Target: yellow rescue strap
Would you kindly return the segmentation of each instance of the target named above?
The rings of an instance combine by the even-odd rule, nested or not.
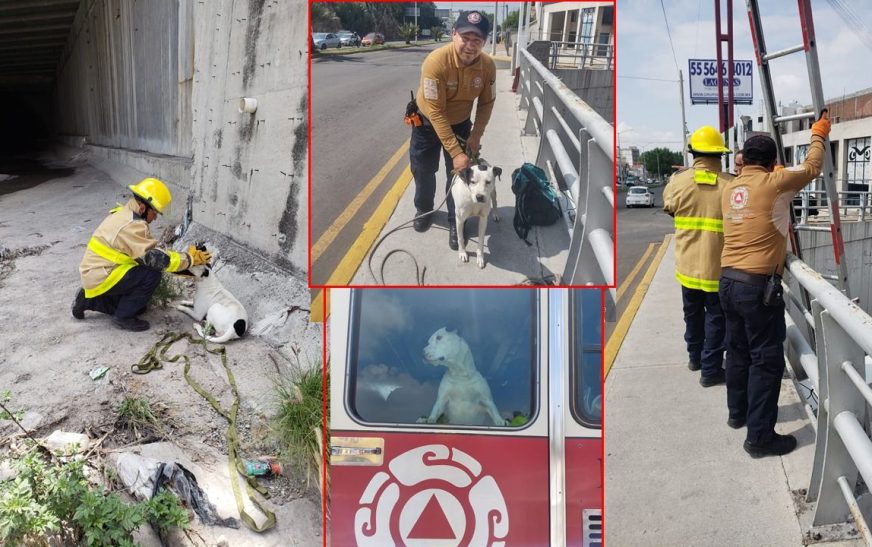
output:
[[[116,285],[130,269],[138,265],[131,257],[112,248],[104,244],[94,237],[89,240],[87,248],[102,258],[117,265],[101,283],[95,287],[90,289],[85,289],[85,294],[86,298],[93,298],[106,292]]]
[[[228,447],[228,458],[229,474],[240,517],[247,527],[259,533],[274,527],[276,523],[275,514],[264,507],[255,497],[253,489],[268,499],[269,495],[265,488],[259,485],[253,477],[248,476],[238,456],[238,444],[237,419],[239,404],[239,394],[233,373],[227,363],[226,350],[222,345],[210,349],[205,339],[194,339],[190,334],[166,333],[140,361],[132,366],[132,372],[136,374],[145,374],[153,370],[163,368],[163,362],[176,362],[180,359],[184,360],[184,377],[190,386],[211,405],[213,409],[227,421],[228,425],[226,436]],[[229,410],[224,409],[217,400],[189,375],[191,365],[190,358],[182,353],[168,358],[167,353],[172,345],[181,339],[187,339],[189,343],[202,345],[205,351],[220,356],[233,397],[233,401]],[[242,496],[237,478],[234,474],[234,470],[246,480],[246,490],[249,500],[266,518],[262,527],[258,527],[253,518],[245,511]]]

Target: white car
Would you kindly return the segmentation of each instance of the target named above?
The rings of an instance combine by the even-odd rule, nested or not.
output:
[[[647,187],[639,186],[633,186],[628,189],[626,197],[626,205],[628,209],[637,206],[654,207],[655,195]]]
[[[336,34],[330,33],[313,33],[312,36],[315,47],[322,50],[331,47],[341,48],[341,39]]]

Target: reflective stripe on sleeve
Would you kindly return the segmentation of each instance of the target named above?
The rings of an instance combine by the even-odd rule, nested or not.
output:
[[[719,286],[719,280],[710,280],[691,277],[683,275],[677,271],[676,271],[675,275],[680,284],[687,288],[701,290],[705,292],[718,292]]]
[[[702,217],[680,217],[676,216],[674,219],[674,225],[675,229],[690,230],[699,230],[723,233],[723,220],[721,219]]]
[[[703,170],[695,170],[694,177],[694,181],[699,184],[704,184],[713,185],[717,184],[718,174],[714,172]]]
[[[177,272],[180,268],[181,260],[181,256],[179,253],[171,251],[165,251],[170,258],[170,262],[166,269],[167,272]]]

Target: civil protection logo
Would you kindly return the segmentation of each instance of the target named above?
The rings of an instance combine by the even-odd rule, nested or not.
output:
[[[473,12],[468,14],[467,18],[468,22],[472,23],[473,24],[478,24],[481,20],[481,15],[477,12]]]
[[[730,204],[731,208],[736,210],[743,209],[746,205],[748,200],[748,196],[749,192],[748,187],[744,186],[739,186],[732,190],[730,198]]]
[[[509,517],[504,497],[494,478],[483,473],[482,464],[470,455],[458,449],[439,444],[433,444],[414,448],[396,457],[388,463],[388,472],[380,471],[374,475],[361,496],[354,518],[355,539],[359,547],[406,546],[410,547],[445,546],[458,546],[505,547],[509,529]]]

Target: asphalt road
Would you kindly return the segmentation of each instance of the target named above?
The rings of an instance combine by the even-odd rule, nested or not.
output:
[[[618,289],[619,295],[617,311],[617,318],[620,319],[637,286],[655,255],[657,247],[647,256],[644,263],[632,280],[626,279],[645,254],[650,243],[662,243],[665,235],[674,231],[672,218],[663,212],[662,187],[653,187],[652,190],[655,194],[655,206],[651,208],[638,208],[628,209],[625,204],[626,193],[622,192],[618,194],[617,213],[617,259]],[[606,338],[611,335],[614,323],[607,323]]]
[[[410,99],[410,91],[417,89],[420,77],[420,67],[427,54],[438,45],[426,46],[343,55],[331,55],[313,59],[311,75],[312,141],[311,228],[311,243],[315,244],[369,182],[380,171],[399,148],[408,142],[410,131],[403,121],[406,105]],[[315,260],[311,268],[313,284],[323,284],[358,236],[363,225],[408,163],[408,157],[405,153],[395,167],[386,173],[382,182],[334,239]]]

